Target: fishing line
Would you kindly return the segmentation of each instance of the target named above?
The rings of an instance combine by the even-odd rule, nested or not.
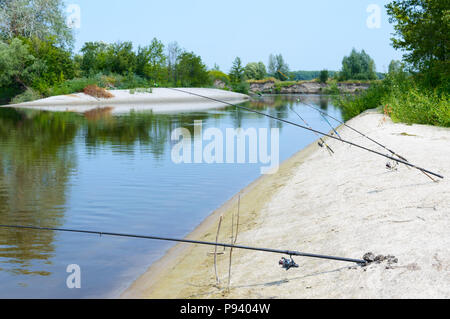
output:
[[[439,178],[443,179],[445,178],[441,175],[433,172],[415,165],[407,161],[393,157],[371,149],[340,138],[299,124],[291,121],[287,120],[262,112],[242,106],[239,106],[228,102],[205,96],[199,94],[178,89],[174,88],[167,88],[167,89],[176,91],[191,95],[200,97],[206,99],[238,108],[253,113],[257,114],[288,124],[313,132],[317,133],[325,137],[331,138],[367,151],[408,166],[430,174]],[[397,153],[396,156],[400,156]]]
[[[317,111],[325,118],[325,116],[326,116],[334,120],[357,133],[362,136],[388,151],[389,152],[393,155],[406,162],[410,162],[407,159],[400,155],[395,152],[384,145],[373,139],[361,132],[350,126],[344,122],[334,117],[320,109],[315,107],[308,103],[304,102],[302,102],[299,98],[298,101],[299,102]],[[426,171],[422,170],[416,167],[414,168],[418,169],[428,177],[435,182],[436,182],[436,180],[427,174]],[[443,177],[437,176],[438,177],[442,178]],[[397,162],[398,164],[398,161],[394,161]]]
[[[319,138],[320,141],[319,144],[320,147],[326,146],[327,149],[330,155],[332,156],[334,153],[333,149],[329,146],[321,136],[317,133],[314,134]],[[293,107],[291,107],[291,109],[305,124],[307,126],[311,129],[312,128],[306,121],[299,113],[295,111]]]
[[[365,265],[368,263],[364,260],[356,259],[332,256],[305,253],[297,251],[283,250],[267,248],[261,248],[246,246],[230,244],[201,241],[153,236],[149,236],[117,233],[83,230],[56,228],[36,227],[28,226],[6,225],[0,225],[1,228],[24,230],[55,231],[59,232],[78,233],[96,235],[104,236],[121,237],[141,239],[173,242],[193,244],[212,246],[236,249],[256,251],[286,255],[291,257],[290,261],[286,263],[280,264],[287,270],[294,267],[296,268],[292,258],[294,256],[338,261],[354,263],[361,265]]]

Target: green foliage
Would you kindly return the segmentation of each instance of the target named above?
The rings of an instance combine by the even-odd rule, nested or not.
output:
[[[28,88],[26,91],[14,97],[11,102],[13,104],[18,104],[22,103],[36,100],[42,98],[42,95],[38,92],[32,89],[33,88]]]
[[[77,78],[63,82],[49,89],[49,95],[67,95],[67,94],[83,92],[84,88],[90,85],[95,85],[102,88],[113,89],[124,89],[147,88],[151,87],[151,82],[143,78],[133,74],[126,76],[110,74],[112,75],[108,75],[98,74],[90,77]]]
[[[39,61],[40,67],[39,73],[36,74],[33,81],[32,86],[34,88],[41,93],[46,93],[49,87],[59,83],[63,82],[67,79],[72,79],[75,75],[75,64],[71,56],[70,52],[56,46],[54,42],[50,40],[46,41],[42,41],[36,37],[32,39],[24,39],[23,41],[27,44],[29,52]]]
[[[446,86],[446,92],[449,92],[450,74],[450,63],[448,62],[450,41],[449,37],[450,31],[450,1],[446,0],[396,0],[386,6],[391,23],[394,23],[395,35],[392,39],[394,48],[403,50],[407,52],[404,56],[404,60],[409,64],[412,70],[419,71],[418,79],[427,86],[433,87]]]
[[[377,108],[381,106],[383,97],[387,94],[387,89],[385,85],[378,83],[374,83],[370,88],[363,92],[358,95],[349,94],[341,96],[336,96],[335,102],[341,107],[343,114],[345,120],[348,120],[369,109]]]
[[[260,80],[264,79],[267,73],[266,68],[263,62],[255,63],[257,62],[251,62],[253,63],[248,63],[244,69],[244,77],[249,80],[253,79],[254,80]]]
[[[0,37],[10,40],[17,37],[32,38],[39,38],[42,42],[52,38],[56,46],[63,48],[71,48],[73,44],[74,39],[72,30],[67,26],[64,11],[65,3],[61,0],[0,0]]]
[[[241,81],[243,82],[236,82],[231,84],[232,90],[234,92],[245,94],[248,94],[250,86],[246,81]]]
[[[134,89],[130,89],[129,92],[130,94],[143,93],[152,93],[153,91],[153,89],[151,88],[132,88]]]
[[[276,55],[270,54],[269,59],[268,70],[269,74],[281,81],[285,81],[290,80],[289,75],[289,67],[281,54]]]
[[[108,57],[108,47],[109,45],[103,42],[86,42],[81,50],[82,54],[80,61],[80,66],[83,72],[83,74],[87,76],[93,74],[104,72],[108,69],[108,65],[107,61]]]
[[[112,44],[108,44],[101,42],[87,42],[80,51],[84,54],[81,59],[81,68],[85,76],[89,76],[93,74],[103,73],[104,74],[112,73],[124,75],[130,72],[135,72],[137,65],[137,58],[131,42],[117,42]]]
[[[340,72],[340,76],[339,80],[343,81],[348,80],[375,80],[378,78],[375,69],[375,64],[372,58],[363,50],[361,52],[357,52],[354,48],[351,53],[348,57],[344,57],[342,64],[343,64],[342,71]]]
[[[15,37],[10,43],[0,42],[0,87],[17,86],[23,89],[30,87],[32,83],[36,80],[36,76],[43,67],[43,65],[31,54],[27,45],[21,40]]]
[[[383,97],[383,104],[387,106],[387,107],[393,120],[399,122],[404,122],[410,124],[414,123],[450,127],[450,95],[446,94],[439,94],[433,91],[420,89],[416,87],[412,87],[408,90],[393,90],[390,95]]]
[[[49,94],[50,96],[61,95],[66,95],[68,94],[82,92],[85,87],[89,85],[97,85],[101,87],[102,87],[98,82],[98,78],[92,77],[94,78],[78,78],[70,80],[68,80],[62,83],[58,84],[53,87],[49,89]]]
[[[131,42],[117,42],[107,47],[107,71],[118,74],[125,74],[128,72],[135,72],[137,63],[136,59],[136,55],[133,50],[133,46]]]
[[[137,57],[136,56],[137,62],[136,74],[142,77],[148,78],[156,83],[161,83],[166,82],[168,73],[167,75],[166,63],[167,59],[164,53],[164,44],[160,41],[154,38],[149,46],[143,47],[139,47]]]
[[[329,78],[329,74],[328,70],[323,70],[320,72],[319,79],[320,83],[327,83],[327,82]]]
[[[416,123],[450,127],[450,103],[449,94],[427,89],[417,84],[412,76],[410,76],[405,72],[400,71],[396,72],[392,71],[382,82],[374,82],[369,89],[358,95],[349,95],[337,97],[335,102],[342,108],[345,121],[369,109],[384,107],[391,116],[394,121],[409,123]]]
[[[208,72],[206,67],[203,63],[200,57],[191,52],[183,52],[179,57],[178,62],[176,66],[177,80],[177,85],[188,87],[196,87],[207,86],[211,84],[211,80]]]
[[[219,70],[213,69],[208,72],[211,79],[211,82],[213,82],[217,80],[219,80],[223,82],[227,85],[229,85],[231,82],[230,77],[226,74]]]
[[[237,56],[233,62],[232,67],[229,74],[230,79],[233,84],[240,83],[244,81],[244,68],[243,68],[241,59],[238,57]]]
[[[339,88],[336,80],[332,80],[327,87],[323,89],[322,93],[324,94],[331,95],[337,95],[341,94],[341,92]]]

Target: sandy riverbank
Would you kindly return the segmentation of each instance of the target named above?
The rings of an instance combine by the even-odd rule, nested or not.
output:
[[[336,153],[332,158],[325,150],[313,145],[300,152],[283,164],[278,174],[262,177],[242,192],[238,244],[294,250],[320,254],[329,254],[359,259],[367,252],[386,255],[391,254],[398,258],[398,263],[388,268],[386,264],[373,264],[365,268],[339,262],[301,258],[295,258],[300,267],[287,272],[279,267],[278,262],[281,256],[251,251],[234,251],[230,292],[225,289],[228,279],[228,251],[218,257],[218,266],[221,283],[216,287],[213,264],[212,247],[177,245],[156,263],[123,294],[123,298],[450,298],[450,160],[450,129],[429,126],[396,124],[374,112],[366,112],[348,123],[387,145],[412,162],[441,174],[447,178],[435,184],[418,171],[401,166],[394,172],[385,168],[387,160],[370,153],[333,141],[328,142]],[[231,214],[237,210],[237,196],[208,218],[189,238],[214,241],[220,214],[225,216],[219,241],[229,241],[231,232]],[[379,150],[381,149],[345,127],[340,127],[342,138]]]
[[[63,112],[67,111],[84,113],[94,109],[108,107],[112,108],[111,113],[115,114],[120,113],[127,113],[132,110],[138,111],[147,110],[151,110],[156,113],[202,110],[226,106],[222,103],[216,102],[199,97],[176,91],[164,88],[154,88],[151,93],[142,93],[136,92],[133,94],[128,90],[110,90],[114,97],[107,99],[100,99],[81,93],[51,97],[31,102],[2,106],[4,107],[23,108],[48,111]],[[199,88],[182,88],[181,90],[232,103],[242,103],[250,98],[246,95],[217,89]]]

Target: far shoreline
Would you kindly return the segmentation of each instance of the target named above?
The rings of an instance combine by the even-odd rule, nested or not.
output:
[[[82,113],[105,107],[111,108],[111,114],[126,113],[133,110],[136,111],[152,111],[156,113],[192,111],[211,109],[226,106],[222,103],[213,101],[199,96],[195,96],[189,93],[193,93],[214,99],[237,104],[251,100],[248,95],[218,89],[202,88],[178,88],[188,93],[184,93],[166,88],[153,88],[151,93],[132,92],[132,90],[109,90],[115,96],[107,99],[94,97],[81,93],[56,96],[24,103],[4,105],[0,107],[9,108],[38,110],[56,112],[71,112]]]

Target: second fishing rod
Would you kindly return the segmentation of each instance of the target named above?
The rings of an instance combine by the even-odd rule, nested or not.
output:
[[[444,176],[413,164],[407,161],[387,155],[382,153],[346,140],[340,138],[302,125],[288,120],[284,119],[256,110],[246,107],[234,104],[214,98],[209,97],[199,94],[175,88],[167,88],[170,90],[177,91],[182,93],[199,97],[227,105],[253,113],[257,114],[288,124],[316,133],[329,138],[333,139],[372,153],[394,161],[430,174],[444,180]]]
[[[403,161],[408,162],[409,162],[406,158],[400,155],[391,149],[370,137],[358,130],[350,126],[346,123],[340,120],[324,111],[320,109],[315,107],[309,103],[303,102],[299,99],[297,101],[315,110],[321,114],[325,120],[327,116],[328,117],[343,125],[349,129],[353,131],[367,139],[391,153],[392,155],[397,157]],[[426,172],[422,170],[421,171],[422,173],[435,182],[438,182]],[[333,126],[327,121],[331,127]],[[338,134],[336,131],[334,133]]]

